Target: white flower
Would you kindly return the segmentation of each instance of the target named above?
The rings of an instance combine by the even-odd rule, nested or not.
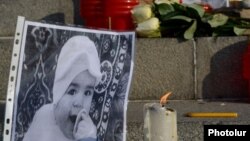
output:
[[[151,18],[143,22],[138,24],[136,30],[137,34],[142,37],[160,37],[161,35],[159,27],[160,29],[160,23],[158,18],[154,17],[152,18]]]
[[[179,3],[179,0],[155,0],[155,3],[158,4],[166,3],[167,4],[175,3]]]
[[[159,19],[155,17],[151,18],[145,21],[138,24],[136,30],[137,31],[150,30],[154,30],[159,29],[160,25]]]
[[[133,19],[134,19],[136,23],[139,23],[144,21],[150,18],[151,18],[153,13],[152,12],[151,5],[149,4],[142,4],[135,6],[131,11]]]

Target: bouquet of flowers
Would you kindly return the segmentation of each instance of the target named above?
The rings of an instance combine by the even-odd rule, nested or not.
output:
[[[232,36],[243,35],[246,29],[250,29],[250,19],[241,18],[240,16],[233,16],[226,13],[222,11],[206,11],[202,5],[198,4],[181,4],[173,0],[153,0],[152,2],[140,4],[136,6],[131,10],[132,16],[136,25],[136,32],[139,37],[177,37],[187,39],[191,39],[195,37],[218,36]]]

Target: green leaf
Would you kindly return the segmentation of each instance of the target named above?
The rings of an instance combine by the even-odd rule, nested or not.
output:
[[[237,28],[239,27],[234,26],[233,30],[236,35],[242,35],[246,30],[247,29],[241,28]]]
[[[194,34],[197,28],[197,22],[198,21],[194,20],[191,26],[185,31],[184,36],[185,39],[192,39],[194,36]]]
[[[201,17],[201,21],[205,23],[208,23],[208,21],[213,19],[213,15],[209,14],[210,13],[205,13],[203,17]]]
[[[229,18],[229,17],[223,14],[218,13],[218,14],[213,15],[212,19],[210,20],[208,20],[208,22],[210,25],[210,26],[214,28],[215,27],[221,26],[227,23],[227,22]]]
[[[175,11],[184,12],[186,12],[186,7],[183,5],[177,3],[173,3],[172,6],[174,7]]]
[[[174,29],[174,31],[179,30],[183,30],[184,28],[184,30],[188,28],[190,25],[191,24],[183,20],[179,20],[173,19],[171,20],[169,20],[165,22],[161,22],[160,25],[162,27],[164,27],[170,29]]]
[[[214,32],[212,33],[212,37],[217,37],[218,35],[218,33]]]
[[[162,21],[166,21],[175,16],[180,15],[182,15],[180,13],[176,11],[173,11],[165,15],[162,15],[159,19]]]
[[[200,5],[196,4],[191,4],[187,6],[191,8],[192,8],[198,13],[200,17],[204,17],[203,16],[205,12],[204,8]]]
[[[173,6],[165,3],[160,4],[158,6],[158,10],[160,15],[165,15],[173,11],[174,11],[174,10]]]
[[[233,27],[231,26],[219,26],[221,27],[213,28],[213,35],[220,36],[235,36],[235,34],[233,30]]]
[[[183,20],[187,22],[192,22],[190,21],[194,20],[188,17],[184,16],[179,15],[181,16],[176,16],[169,18],[172,19]]]

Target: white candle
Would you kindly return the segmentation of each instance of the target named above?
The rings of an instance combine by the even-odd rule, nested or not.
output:
[[[176,112],[175,110],[163,107],[160,104],[156,103],[149,103],[144,105],[144,141],[177,141],[177,119]]]

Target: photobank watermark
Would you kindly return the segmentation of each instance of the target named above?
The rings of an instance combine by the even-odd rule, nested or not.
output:
[[[248,141],[250,136],[250,125],[204,125],[204,141],[211,141],[213,139],[233,139],[239,139],[241,141]]]

